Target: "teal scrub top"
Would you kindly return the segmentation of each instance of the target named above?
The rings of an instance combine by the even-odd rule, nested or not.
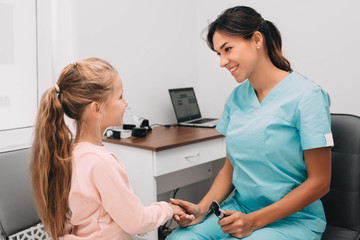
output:
[[[248,80],[236,87],[226,101],[224,112],[216,128],[220,133],[226,136],[226,142],[227,154],[233,166],[233,184],[235,188],[235,196],[245,213],[253,212],[269,205],[279,200],[307,179],[307,172],[303,154],[303,150],[329,146],[333,146],[331,130],[329,106],[330,102],[328,94],[312,81],[295,72],[291,72],[288,76],[276,85],[260,104],[255,92]],[[300,221],[309,228],[318,232],[324,231],[326,223],[322,202],[318,200],[300,211],[286,218],[290,221]]]

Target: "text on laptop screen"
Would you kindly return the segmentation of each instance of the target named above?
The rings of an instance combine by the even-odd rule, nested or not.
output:
[[[171,98],[174,108],[177,119],[181,122],[198,118],[202,117],[201,116],[194,91],[192,88],[188,88],[184,89],[179,89],[174,91],[170,91],[170,94]]]

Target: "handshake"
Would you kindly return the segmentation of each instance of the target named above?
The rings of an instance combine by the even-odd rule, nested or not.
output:
[[[198,204],[193,204],[193,203],[177,199],[170,199],[170,205],[172,205],[174,212],[173,219],[183,228],[189,226],[195,225],[204,221],[216,221],[220,227],[223,234],[227,234],[235,238],[242,238],[250,235],[255,230],[260,228],[255,225],[255,219],[253,213],[246,214],[239,211],[233,210],[221,210],[219,204],[215,201],[203,200]],[[204,233],[204,226],[208,227],[213,225],[206,224],[200,228],[193,228],[188,234],[193,231],[200,234],[206,234],[212,231],[212,229],[206,229]],[[205,220],[206,217],[213,213],[217,216],[218,220],[209,217],[209,218]],[[174,237],[169,239],[176,239],[176,232]],[[223,207],[225,208],[226,202]],[[189,239],[194,239],[190,237]]]
[[[212,213],[213,213],[220,219],[227,216],[220,210],[220,208],[219,204],[215,201],[213,201],[209,208],[210,209],[203,209],[198,205],[186,201],[175,199],[170,199],[170,201],[169,205],[172,207],[173,211],[173,217],[178,224],[182,227],[184,227],[194,225],[204,220],[206,216],[207,216]]]
[[[176,222],[182,227],[187,227],[185,226],[193,225],[192,222],[196,219],[195,214],[197,211],[196,205],[186,201],[180,200],[170,199],[170,203],[169,204],[171,207],[173,211],[173,217]]]

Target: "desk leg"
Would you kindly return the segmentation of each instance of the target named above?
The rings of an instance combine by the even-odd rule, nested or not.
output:
[[[153,160],[152,151],[109,143],[104,143],[108,150],[114,154],[125,166],[129,177],[130,182],[135,194],[139,197],[144,205],[148,205],[157,201],[157,191],[156,180],[154,177],[154,167]],[[143,236],[135,236],[132,238],[136,239],[157,240],[158,238],[157,230],[150,232]]]

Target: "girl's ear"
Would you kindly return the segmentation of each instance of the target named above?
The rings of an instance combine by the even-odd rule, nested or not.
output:
[[[90,105],[90,110],[92,115],[98,118],[100,118],[102,114],[101,112],[101,108],[100,104],[96,102],[92,102]]]

